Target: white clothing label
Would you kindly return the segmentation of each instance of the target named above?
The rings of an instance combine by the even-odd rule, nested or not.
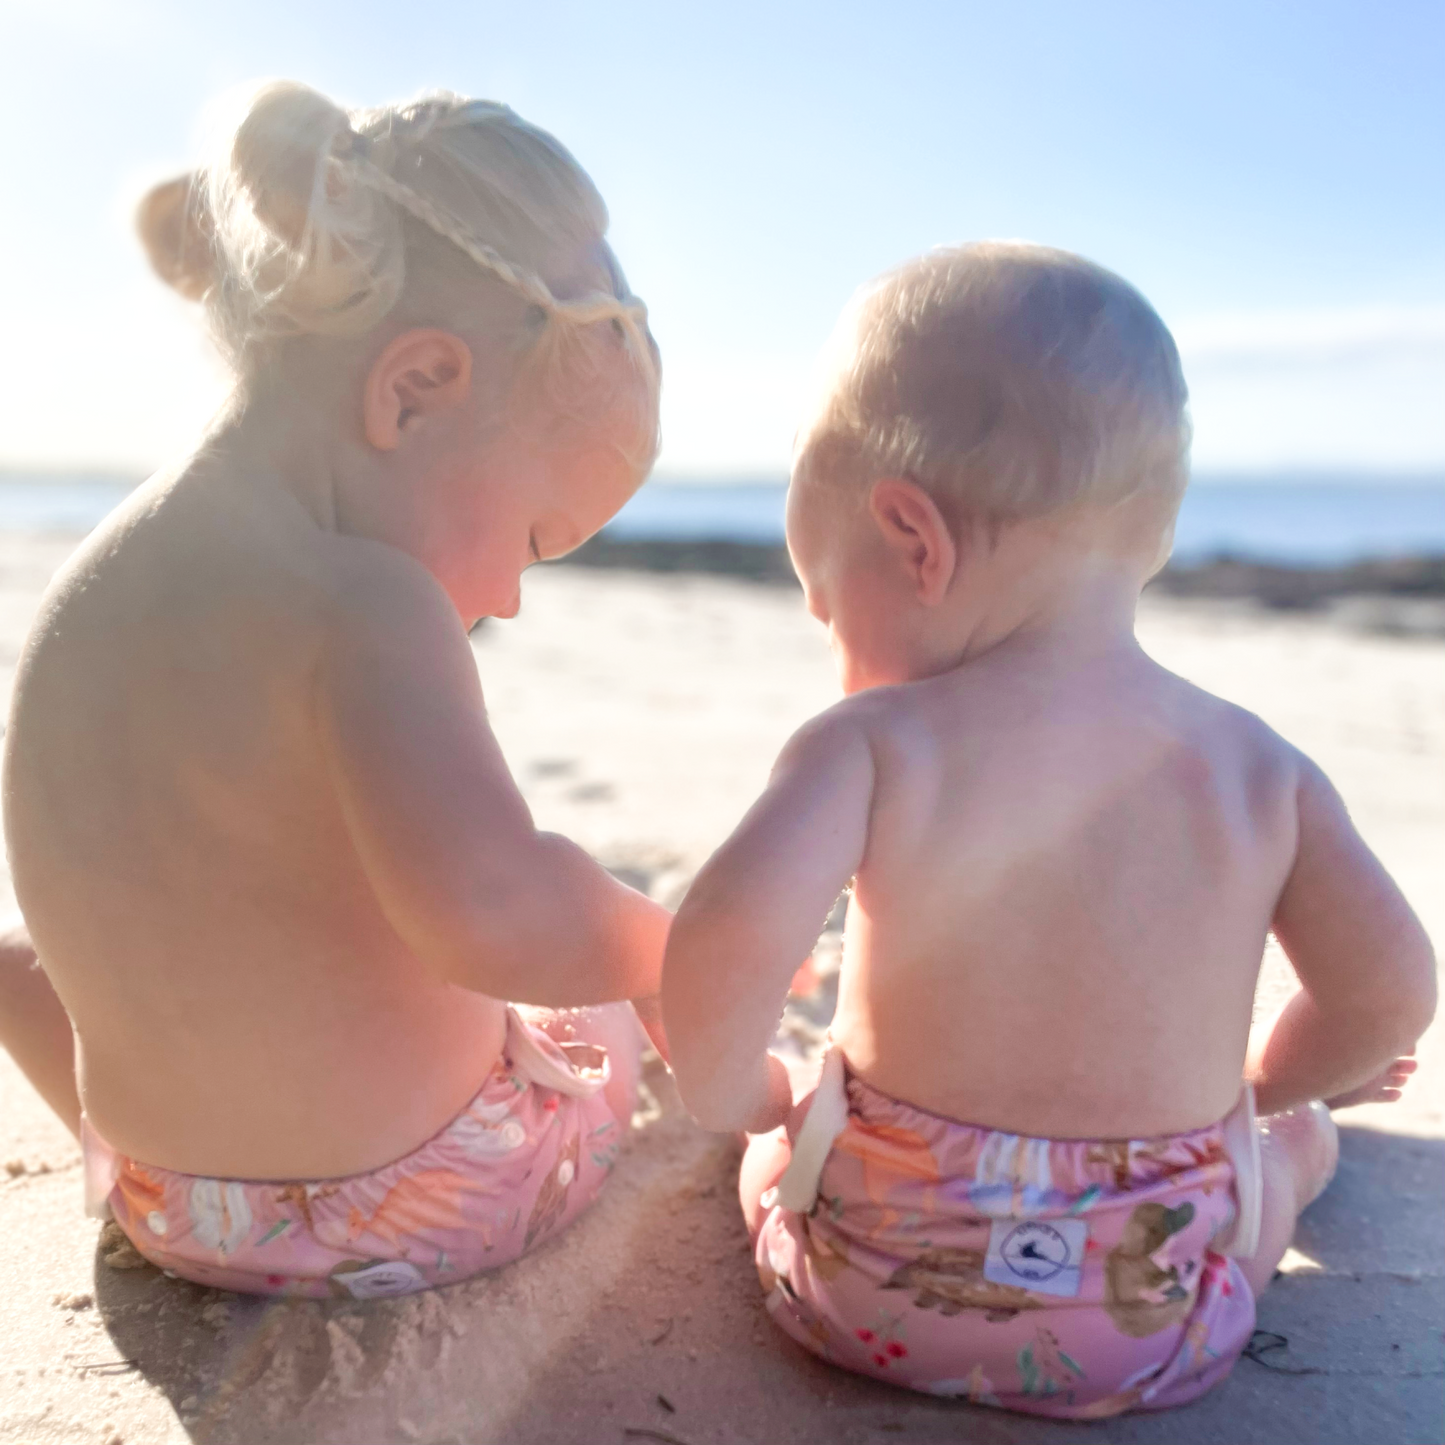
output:
[[[403,1261],[381,1263],[355,1271],[336,1273],[330,1277],[341,1284],[355,1299],[364,1300],[386,1297],[413,1292],[426,1287],[426,1280],[412,1264]]]
[[[1088,1236],[1088,1222],[1082,1219],[1057,1218],[1050,1220],[999,1219],[992,1222],[983,1276],[991,1282],[1060,1297],[1075,1297],[1080,1289],[1082,1268]]]

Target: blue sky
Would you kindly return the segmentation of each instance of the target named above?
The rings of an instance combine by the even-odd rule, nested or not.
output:
[[[689,472],[781,472],[814,355],[853,288],[886,266],[938,243],[981,236],[1022,236],[1082,251],[1140,285],[1178,335],[1194,395],[1199,471],[1317,468],[1445,471],[1445,94],[1445,5],[1430,3],[964,3],[496,4],[256,3],[221,7],[191,0],[0,0],[0,172],[8,181],[0,231],[0,463],[150,468],[185,446],[222,387],[190,311],[150,279],[128,223],[143,186],[194,161],[202,106],[221,89],[264,75],[295,75],[354,105],[401,98],[433,85],[501,99],[557,133],[592,172],[612,208],[614,242],[635,288],[648,300],[666,361],[664,469]]]

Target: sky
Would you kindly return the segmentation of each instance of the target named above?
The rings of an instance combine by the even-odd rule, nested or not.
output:
[[[591,172],[612,210],[612,239],[634,289],[647,300],[665,364],[662,472],[693,475],[783,474],[816,354],[853,289],[883,269],[935,245],[988,236],[1026,238],[1079,251],[1128,277],[1152,300],[1179,340],[1193,399],[1196,472],[1445,472],[1445,6],[1437,0],[1207,0],[825,3],[618,3],[280,0],[0,0],[0,467],[146,471],[185,452],[226,387],[194,312],[150,275],[129,220],[145,187],[198,162],[202,108],[224,89],[269,75],[300,78],[351,106],[403,99],[434,86],[505,101],[558,136]]]

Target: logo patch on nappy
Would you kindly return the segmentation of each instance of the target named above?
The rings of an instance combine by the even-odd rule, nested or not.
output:
[[[410,1293],[425,1288],[426,1280],[416,1268],[405,1260],[381,1263],[354,1270],[333,1272],[331,1278],[340,1284],[357,1300],[366,1300]]]
[[[1022,1220],[1001,1219],[992,1223],[983,1276],[991,1282],[1061,1297],[1075,1297],[1080,1290],[1082,1265],[1088,1236],[1088,1222],[1082,1219]]]

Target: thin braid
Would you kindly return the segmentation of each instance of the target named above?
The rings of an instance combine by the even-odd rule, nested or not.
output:
[[[641,333],[647,318],[645,305],[636,299],[625,300],[599,292],[571,301],[560,301],[538,275],[513,265],[487,244],[480,241],[428,198],[397,180],[364,156],[353,157],[350,162],[359,181],[382,194],[464,252],[483,269],[489,271],[550,316],[562,317],[576,324],[585,325],[604,320],[617,320],[630,332],[643,357],[649,354]]]
[[[392,177],[369,160],[363,158],[352,161],[358,180],[382,194],[434,231],[457,246],[480,266],[492,273],[527,299],[550,314],[558,310],[559,303],[545,283],[533,273],[524,272],[507,261],[491,247],[476,239],[430,200]]]

